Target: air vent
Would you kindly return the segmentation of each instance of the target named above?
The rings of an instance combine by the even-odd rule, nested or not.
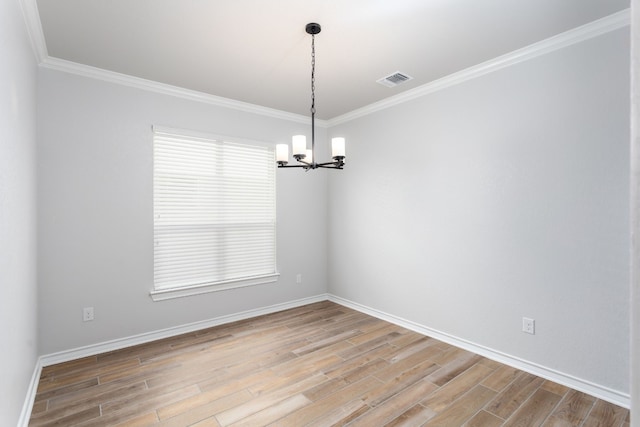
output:
[[[404,73],[398,71],[380,79],[376,82],[385,86],[390,87],[394,87],[409,80],[413,79],[413,78]]]

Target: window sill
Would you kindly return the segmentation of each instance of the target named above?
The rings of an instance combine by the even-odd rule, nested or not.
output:
[[[278,281],[279,273],[245,279],[190,286],[186,287],[162,289],[150,291],[150,296],[153,301],[159,301],[190,296],[245,287],[273,283]]]

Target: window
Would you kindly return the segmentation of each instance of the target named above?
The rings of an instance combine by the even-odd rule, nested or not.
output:
[[[275,281],[277,277],[275,242],[276,235],[275,206],[275,154],[272,146],[253,142],[244,142],[192,134],[153,127],[154,159],[154,290],[150,292],[153,300],[159,300]]]

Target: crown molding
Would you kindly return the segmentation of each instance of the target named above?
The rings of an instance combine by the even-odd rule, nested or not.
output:
[[[390,107],[395,106],[466,81],[563,48],[630,25],[630,8],[538,42],[452,74],[418,87],[390,97],[328,120],[328,127],[336,126]]]
[[[280,110],[270,108],[204,93],[119,73],[52,57],[49,56],[37,6],[36,0],[19,0],[32,47],[38,64],[44,68],[56,70],[145,90],[208,104],[279,119],[305,124],[309,123],[309,117]],[[327,120],[316,120],[316,126],[327,128]]]
[[[42,67],[127,86],[208,104],[279,119],[305,124],[309,123],[309,117],[284,111],[217,96],[127,75],[49,56],[37,6],[36,0],[19,0],[32,47],[38,64]],[[316,126],[325,128],[328,126],[326,120],[316,120]]]
[[[324,128],[329,128],[426,95],[466,81],[598,36],[630,25],[631,12],[629,8],[616,13],[506,54],[439,79],[328,120],[316,120],[316,126]],[[308,123],[309,117],[284,111],[212,95],[85,65],[61,59],[49,57],[37,7],[36,0],[20,0],[21,6],[34,53],[37,61],[42,67],[83,76],[212,105],[299,123]]]
[[[44,68],[70,73],[82,76],[158,93],[207,104],[289,121],[308,124],[310,118],[306,116],[235,100],[153,81],[69,61],[57,58],[47,57],[39,64]],[[327,127],[327,122],[323,120],[316,120],[316,124],[320,127]]]
[[[20,5],[23,15],[33,51],[37,62],[39,64],[48,57],[48,53],[37,6],[36,0],[19,0]]]

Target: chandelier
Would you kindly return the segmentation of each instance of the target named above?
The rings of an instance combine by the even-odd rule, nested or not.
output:
[[[315,149],[315,41],[315,35],[321,32],[321,26],[316,23],[310,23],[306,25],[306,32],[312,36],[311,55],[311,149],[306,148],[306,135],[294,135],[292,138],[292,153],[294,158],[299,164],[288,165],[289,156],[287,144],[276,144],[276,157],[278,168],[290,168],[294,167],[303,168],[307,171],[311,169],[324,168],[343,169],[345,156],[345,139],[341,137],[332,138],[332,161],[320,163],[316,162]]]

